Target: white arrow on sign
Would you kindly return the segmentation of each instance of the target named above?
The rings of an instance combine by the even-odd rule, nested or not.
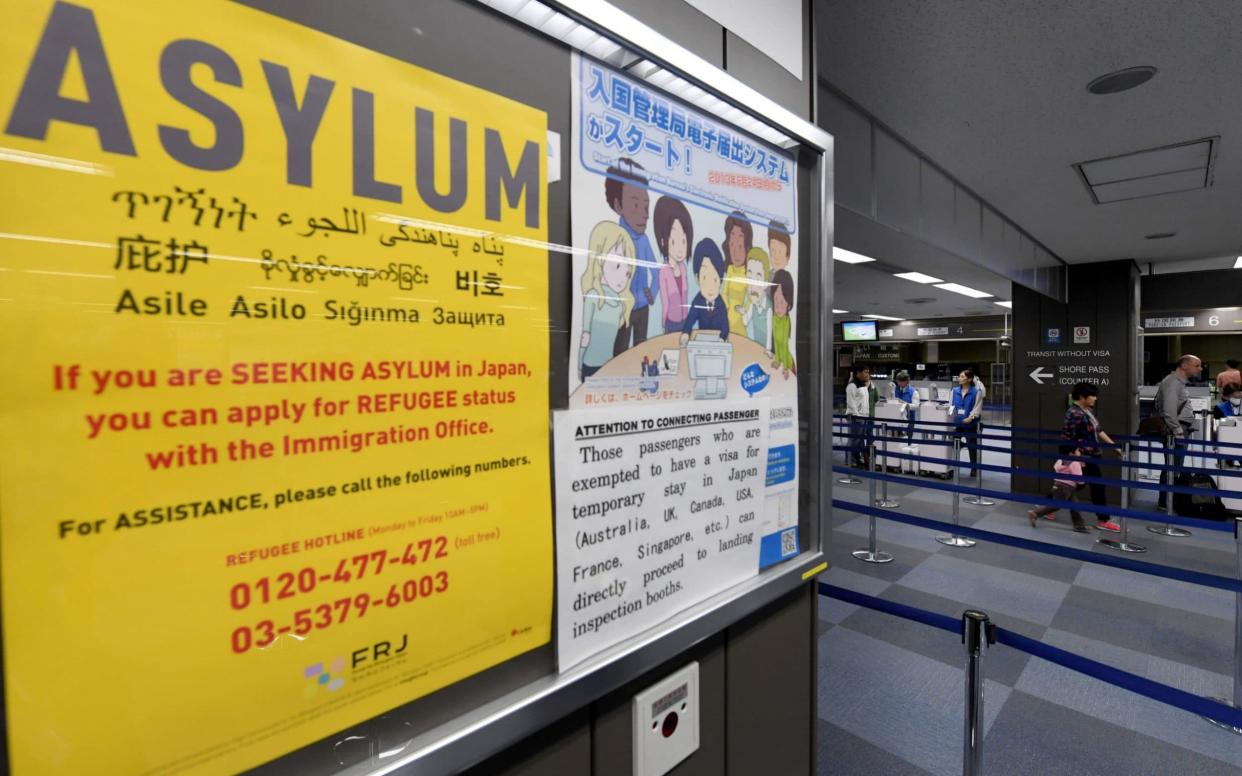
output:
[[[1032,371],[1029,376],[1039,385],[1043,385],[1045,379],[1050,379],[1056,376],[1052,373],[1045,373],[1043,367],[1041,366]]]

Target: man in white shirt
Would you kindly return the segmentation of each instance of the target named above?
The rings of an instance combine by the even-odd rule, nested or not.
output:
[[[854,377],[846,386],[846,413],[849,417],[850,438],[848,444],[852,449],[851,459],[856,466],[865,467],[870,464],[867,449],[871,441],[871,423],[878,394],[870,379],[870,368],[864,365],[855,368]]]

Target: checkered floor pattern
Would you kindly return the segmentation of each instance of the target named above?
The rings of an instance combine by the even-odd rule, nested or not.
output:
[[[1232,689],[1235,601],[1232,593],[983,542],[971,548],[951,548],[934,541],[937,533],[882,520],[878,521],[878,546],[896,556],[893,563],[873,566],[851,557],[850,551],[867,546],[867,518],[836,509],[830,546],[832,566],[823,579],[832,584],[956,617],[966,608],[983,609],[999,624],[1045,642],[1176,687],[1204,695],[1228,696]],[[819,774],[961,774],[964,649],[955,636],[879,612],[820,598]],[[1219,730],[1196,717],[1005,647],[993,646],[986,655],[984,771],[991,774],[1187,774],[1237,774],[1242,772],[1242,737]],[[1149,533],[1142,522],[1131,521],[1131,540],[1150,547],[1142,560],[1231,576],[1238,574],[1232,534],[1200,531],[1187,538],[1167,538]],[[1030,505],[1010,501],[993,507],[960,506],[963,525],[1110,553],[1094,543],[1097,536],[1072,533],[1066,513],[1033,529],[1024,516]],[[951,519],[951,494],[902,485],[889,487],[903,513],[944,520]],[[864,485],[834,485],[834,498],[866,504],[869,493]],[[1008,492],[1008,477],[988,472],[983,485]],[[991,452],[985,462],[1008,465],[1008,455]],[[1154,509],[1154,496],[1143,495],[1134,508]]]

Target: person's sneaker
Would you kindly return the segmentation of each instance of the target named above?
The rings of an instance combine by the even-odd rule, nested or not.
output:
[[[1036,514],[1034,510],[1030,510],[1027,514],[1030,524],[1033,528],[1037,526],[1037,518]]]
[[[1073,525],[1073,531],[1081,533],[1089,533],[1089,529],[1083,524]]]
[[[1050,521],[1056,521],[1057,518],[1054,512],[1049,514],[1045,515],[1041,518]]]
[[[1096,527],[1097,530],[1111,532],[1115,532],[1119,533],[1121,529],[1119,525],[1111,521],[1105,522],[1097,522]]]

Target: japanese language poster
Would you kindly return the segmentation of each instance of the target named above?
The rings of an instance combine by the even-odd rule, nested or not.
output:
[[[760,565],[767,566],[798,553],[797,519],[798,367],[795,355],[795,306],[800,302],[795,158],[590,57],[574,55],[571,169],[574,298],[569,378],[570,408],[614,408],[620,417],[639,403],[768,398],[768,445]]]

